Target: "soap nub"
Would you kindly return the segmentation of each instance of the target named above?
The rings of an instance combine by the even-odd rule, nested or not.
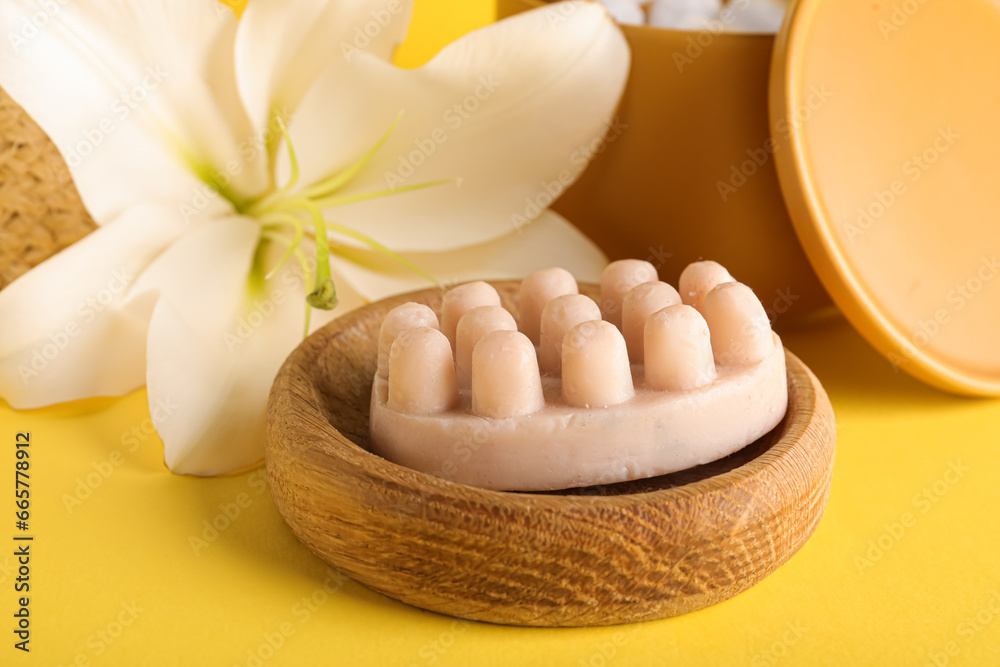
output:
[[[447,339],[439,330],[427,326],[403,331],[393,343],[390,351],[388,396],[387,403],[389,409],[400,413],[412,415],[434,415],[451,409],[458,404],[458,391],[451,347]]]
[[[388,312],[381,326],[378,341],[378,356],[377,363],[378,373],[383,376],[387,375],[389,366],[389,356],[391,347],[396,338],[405,330],[423,327],[438,329],[439,325],[438,317],[431,308],[425,305],[409,302],[396,307]]]
[[[501,306],[500,296],[494,287],[482,281],[476,281],[457,286],[445,293],[442,303],[441,322],[441,330],[450,342],[454,346],[458,322],[468,311],[481,306]]]
[[[567,405],[584,408],[603,407],[624,403],[635,395],[626,344],[620,330],[609,322],[596,320],[578,324],[565,335],[562,347],[562,398]]]
[[[370,418],[372,452],[396,463],[453,481],[489,489],[540,491],[616,483],[671,473],[726,457],[764,435],[780,422],[789,403],[784,350],[755,294],[715,262],[700,262],[684,270],[681,294],[659,280],[649,262],[623,261],[608,266],[600,291],[619,315],[618,325],[596,303],[597,286],[580,286],[579,293],[557,294],[570,287],[562,271],[540,272],[520,288],[520,302],[539,312],[537,347],[524,331],[527,322],[515,293],[509,311],[499,305],[499,294],[485,283],[468,283],[446,293],[442,301],[442,333],[426,307],[408,303],[389,312],[379,338],[391,346],[387,361],[373,379]]]
[[[702,311],[711,331],[712,346],[716,363],[728,366],[744,366],[758,364],[772,352],[774,345],[769,319],[761,303],[750,288],[740,283],[731,282],[719,284],[711,290],[705,298]]]
[[[717,376],[709,327],[703,316],[691,306],[680,304],[667,307],[653,314],[646,320],[644,340],[645,352],[645,379],[648,387],[655,390],[676,392],[694,389],[710,384],[716,380]]]
[[[476,345],[472,357],[472,412],[478,416],[493,419],[506,419],[530,414],[543,408],[545,403],[535,349],[528,338],[522,333],[515,331],[498,330],[484,336]]]
[[[520,289],[520,313],[518,322],[520,331],[526,335],[533,344],[538,345],[540,341],[540,331],[542,312],[546,304],[560,296],[578,294],[578,286],[576,280],[570,272],[561,268],[551,268],[534,272],[523,279]]]
[[[641,284],[632,289],[625,297],[622,308],[622,330],[628,349],[629,356],[633,363],[642,363],[644,356],[644,330],[647,318],[651,315],[669,306],[681,303],[681,297],[675,288],[664,282],[651,282]]]
[[[600,308],[604,318],[616,326],[621,326],[622,320],[622,315],[621,311],[624,298],[634,287],[643,283],[658,281],[657,269],[650,263],[642,260],[627,259],[613,262],[606,267],[602,274]]]
[[[594,320],[600,320],[601,314],[598,305],[589,297],[580,294],[558,296],[545,305],[542,313],[539,356],[541,369],[544,374],[557,376],[561,373],[562,344],[566,332],[581,323]]]
[[[476,345],[483,337],[492,332],[500,330],[517,331],[517,326],[513,317],[508,311],[499,306],[481,306],[468,311],[459,321],[456,332],[456,368],[459,387],[467,390],[471,385],[473,351]]]
[[[713,261],[700,261],[688,265],[681,273],[678,284],[678,290],[684,304],[693,306],[701,312],[705,297],[713,288],[722,283],[735,281],[734,279],[724,267]]]

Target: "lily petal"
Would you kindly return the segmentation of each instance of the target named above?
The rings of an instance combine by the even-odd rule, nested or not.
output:
[[[598,282],[608,260],[597,246],[566,220],[551,210],[546,210],[532,223],[521,230],[486,243],[453,251],[437,253],[403,253],[404,258],[436,277],[442,284],[451,285],[472,280],[521,278],[536,270],[558,266],[567,269],[581,282]],[[349,280],[354,289],[372,301],[394,294],[430,287],[424,279],[389,258],[371,251],[344,249],[344,254],[333,256],[332,261],[337,272]]]
[[[256,293],[249,291],[247,279],[259,238],[259,226],[246,219],[236,217],[209,224],[178,241],[147,271],[145,287],[158,290],[162,297],[154,309],[149,327],[147,385],[150,408],[167,417],[157,421],[157,429],[165,445],[165,463],[176,473],[203,475],[221,474],[253,464],[262,459],[265,409],[270,386],[283,360],[302,339],[305,287],[301,276],[288,264]],[[342,311],[361,302],[346,285],[338,285]],[[313,326],[321,326],[339,311],[313,313]],[[278,261],[281,248],[276,247],[261,260],[267,267]],[[313,251],[304,243],[303,252]]]
[[[232,10],[208,0],[173,0],[156,4],[137,0],[42,3],[25,0],[9,0],[0,7],[0,84],[45,130],[65,157],[86,207],[98,223],[106,222],[136,203],[152,200],[186,202],[214,217],[222,202],[191,169],[218,174],[230,190],[248,195],[258,193],[267,183],[267,160],[245,160],[254,135],[236,89],[233,59],[236,23]],[[226,169],[237,160],[239,169]]]
[[[359,52],[366,52],[379,59],[388,60],[406,35],[412,11],[412,0],[252,0],[242,15],[236,45],[236,69],[243,99],[257,129],[268,127],[271,112],[278,109],[287,118],[291,117],[308,89],[331,60],[352,57]]]
[[[364,52],[332,63],[305,97],[289,129],[301,162],[301,184],[314,183],[352,165],[399,119],[398,127],[366,167],[335,196],[350,197],[442,179],[453,179],[455,183],[344,205],[328,212],[331,219],[365,233],[395,250],[422,251],[450,249],[483,242],[510,233],[535,217],[579,175],[604,133],[624,87],[630,60],[629,49],[618,27],[598,3],[561,2],[507,19],[468,34],[446,47],[424,67],[404,71]]]
[[[0,292],[0,395],[16,408],[30,408],[97,395],[121,395],[142,386],[145,380],[145,333],[156,295],[132,296],[130,289],[149,263],[185,230],[172,206],[146,205],[136,207],[29,271]]]

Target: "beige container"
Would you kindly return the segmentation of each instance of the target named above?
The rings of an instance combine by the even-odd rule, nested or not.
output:
[[[768,113],[768,86],[774,35],[682,31],[628,25],[621,27],[632,49],[632,68],[621,106],[601,148],[578,182],[563,194],[553,207],[593,239],[613,260],[630,257],[647,259],[657,266],[661,279],[674,284],[685,265],[702,258],[715,260],[728,268],[737,280],[753,287],[777,328],[831,304],[796,237],[778,185]],[[497,0],[498,19],[546,4],[540,0]],[[822,110],[821,94],[813,107],[786,121],[789,127]]]

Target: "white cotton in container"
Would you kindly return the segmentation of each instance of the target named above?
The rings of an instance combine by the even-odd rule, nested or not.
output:
[[[683,30],[700,30],[705,28],[709,22],[716,20],[722,8],[722,0],[654,0],[649,10],[648,23],[655,27]]]
[[[633,25],[641,25],[645,23],[645,15],[638,1],[636,0],[599,0],[605,7],[613,18],[619,23]]]
[[[780,0],[731,0],[726,6],[720,16],[721,21],[727,31],[738,32],[763,33],[776,33],[780,30],[786,9],[786,4]]]

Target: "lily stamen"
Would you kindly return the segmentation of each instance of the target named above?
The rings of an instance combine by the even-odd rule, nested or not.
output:
[[[307,285],[311,282],[311,271],[309,267],[307,259],[299,246],[297,241],[290,241],[283,235],[270,231],[265,231],[263,236],[279,242],[287,246],[286,258],[291,254],[295,255],[303,272],[304,280]],[[311,320],[311,307],[307,302],[305,310],[305,320],[303,337],[308,336]],[[281,262],[265,276],[265,280],[270,280],[273,276],[281,267],[285,260],[284,258]]]
[[[390,137],[398,125],[403,115],[403,111],[399,111],[395,120],[388,130],[367,153],[349,167],[335,174],[304,189],[301,195],[311,199],[319,199],[330,196],[350,183],[354,178],[381,148]]]
[[[296,250],[299,250],[299,246],[304,236],[304,228],[302,223],[297,216],[281,213],[275,213],[262,219],[266,230],[271,224],[292,226],[294,233],[293,240],[289,242],[287,251],[276,265],[264,278],[269,281],[282,267]]]
[[[291,170],[290,178],[285,185],[248,206],[243,213],[260,221],[264,227],[266,237],[280,239],[288,248],[277,264],[264,278],[269,279],[279,271],[294,253],[301,257],[300,245],[306,235],[305,222],[300,216],[304,213],[312,220],[313,238],[316,245],[316,273],[314,282],[307,275],[306,284],[312,283],[312,290],[306,294],[306,333],[312,307],[330,311],[339,304],[330,266],[330,245],[328,230],[362,242],[373,250],[383,254],[436,285],[438,281],[431,275],[373,238],[344,225],[326,220],[322,210],[349,204],[456,182],[452,179],[432,181],[367,193],[338,197],[332,196],[352,181],[391,136],[402,116],[401,111],[392,126],[362,158],[346,169],[305,188],[298,194],[290,194],[298,184],[301,173],[296,151],[286,124],[279,115],[273,116],[287,147]],[[293,230],[293,238],[271,232],[273,226],[286,226]],[[272,182],[275,181],[272,164]]]

